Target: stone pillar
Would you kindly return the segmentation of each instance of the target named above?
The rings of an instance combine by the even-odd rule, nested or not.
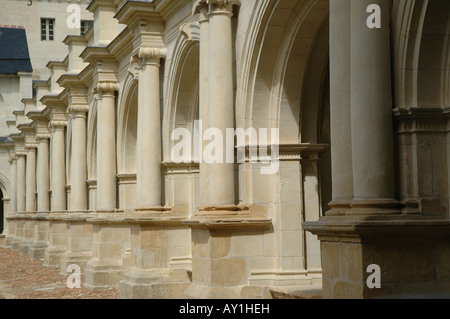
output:
[[[15,215],[17,212],[17,157],[13,156],[10,161],[11,173],[11,184],[10,205],[10,215]],[[11,247],[16,233],[16,221],[7,219],[7,223],[8,229],[8,234],[5,239],[5,247]]]
[[[210,5],[209,18],[209,48],[208,67],[209,79],[215,79],[210,81],[208,87],[209,93],[208,97],[209,105],[208,116],[209,120],[208,125],[209,128],[216,128],[220,130],[225,138],[227,128],[234,128],[234,104],[232,38],[232,27],[231,23],[232,9],[228,1],[216,1],[209,1]],[[208,174],[209,178],[208,191],[209,201],[208,205],[217,206],[225,206],[235,205],[235,178],[234,163],[227,164],[224,157],[224,163],[218,163],[208,164]],[[226,150],[226,143],[223,143],[223,153],[225,158]],[[207,63],[203,59],[200,64]]]
[[[10,209],[11,213],[16,213],[17,211],[17,157],[12,157],[10,162],[11,172],[11,186],[10,205]]]
[[[97,192],[97,199],[96,203],[98,212],[114,212],[116,208],[116,157],[115,104],[115,92],[119,90],[118,84],[110,82],[100,82],[97,87],[99,98],[97,120]]]
[[[88,105],[78,106],[71,105],[72,119],[72,148],[71,171],[71,212],[86,212],[88,207],[87,198],[87,167],[86,146],[87,142],[86,137],[86,114],[89,110]]]
[[[399,213],[396,209],[394,179],[393,132],[390,52],[390,30],[389,21],[390,13],[388,0],[364,0],[351,2],[351,123],[353,179],[354,198],[352,202],[352,214],[380,214]],[[381,9],[381,28],[370,29],[367,25],[367,8],[372,4],[379,5]]]
[[[67,123],[62,116],[64,114],[62,109],[66,106],[61,106],[59,110],[56,106],[52,112],[54,117],[50,123],[51,133],[51,186],[52,190],[51,203],[51,213],[48,219],[50,223],[49,246],[46,248],[44,256],[44,266],[51,267],[59,267],[63,255],[67,248],[67,228],[66,224],[63,220],[66,214],[66,204],[65,165],[65,128]]]
[[[238,254],[238,249],[250,249],[248,240],[242,238],[251,238],[255,231],[263,231],[272,225],[271,220],[266,218],[264,209],[257,210],[256,207],[236,205],[235,190],[235,163],[226,163],[227,148],[224,142],[223,149],[223,163],[212,163],[204,156],[200,169],[201,191],[201,204],[193,218],[182,222],[192,228],[192,283],[184,293],[185,298],[239,298],[244,295],[248,284],[248,275],[245,269],[249,269],[251,261]],[[227,129],[234,129],[234,102],[233,59],[232,10],[233,1],[210,0],[195,2],[194,13],[199,13],[201,29],[200,38],[200,118],[207,121],[203,125],[204,130],[211,128],[220,130],[224,138],[227,137]],[[261,287],[252,287],[255,292]]]
[[[351,101],[351,43],[351,27],[350,23],[351,15],[351,0],[330,0],[330,7],[330,45],[330,98],[332,102],[330,110],[331,120],[331,139],[332,175],[332,202],[329,204],[332,209],[327,215],[336,214],[342,214],[350,208],[350,204],[353,197],[352,150],[351,127],[351,109],[350,105]]]
[[[49,233],[50,229],[49,221],[45,219],[48,216],[50,207],[49,192],[50,186],[49,163],[49,142],[50,136],[47,131],[47,127],[42,128],[47,132],[41,133],[36,135],[37,147],[37,210],[34,239],[31,249],[31,260],[40,260],[44,258],[45,251],[49,244]]]
[[[87,221],[93,224],[92,257],[86,266],[85,272],[86,278],[85,285],[90,288],[97,288],[117,286],[124,273],[123,262],[124,251],[126,243],[129,243],[129,227],[120,225],[110,225],[107,221],[107,213],[114,213],[116,209],[116,192],[117,188],[116,177],[116,167],[115,94],[119,89],[119,84],[111,82],[99,82],[97,86],[98,98],[99,96],[97,119],[97,170],[96,209],[98,216],[90,218]]]
[[[26,168],[26,153],[24,152],[16,152],[17,158],[17,211],[18,213],[22,213],[26,211],[26,174],[25,176]]]
[[[26,154],[23,150],[16,153],[17,157],[17,213],[22,215],[25,211],[26,207],[26,200],[25,196],[26,192],[26,187],[25,183],[26,179],[25,173],[26,167]],[[16,231],[15,236],[12,243],[12,250],[20,250],[20,244],[23,239],[24,235],[24,220],[20,217],[15,221],[16,227]]]
[[[36,214],[36,144],[32,144],[27,142],[26,147],[27,158],[26,161],[26,211],[27,217],[24,221],[24,237],[20,245],[20,251],[21,255],[29,255],[31,246],[33,244],[34,236],[35,222],[32,215]]]
[[[51,161],[52,165],[51,170],[51,186],[52,190],[51,203],[51,212],[66,212],[66,195],[65,174],[66,176],[65,167],[65,126],[67,125],[66,121],[53,121],[50,123],[51,131],[51,138],[52,144]]]
[[[68,274],[66,272],[68,265],[77,264],[83,272],[92,255],[92,239],[93,225],[86,222],[88,205],[87,196],[87,159],[86,155],[87,143],[86,134],[87,130],[86,125],[86,113],[90,110],[86,100],[86,104],[72,104],[69,109],[72,114],[71,120],[72,128],[71,189],[71,201],[70,214],[66,219],[68,230],[68,243],[67,250],[62,257],[60,268],[63,275]],[[72,96],[72,100],[76,100],[76,96]]]
[[[200,164],[200,204],[205,206],[209,204],[208,187],[208,165],[203,160],[203,150],[206,146],[208,142],[203,139],[204,132],[209,126],[209,30],[208,7],[205,3],[194,8],[194,13],[199,13],[200,35],[201,40],[200,43],[200,58],[199,75],[200,79],[199,86],[199,111],[200,119],[202,124],[201,139],[202,142],[199,156]]]
[[[345,216],[331,214],[321,218],[318,222],[303,222],[304,229],[318,236],[321,243],[321,250],[323,274],[323,297],[329,299],[388,297],[395,296],[407,297],[419,294],[425,297],[428,292],[438,293],[443,292],[447,293],[450,282],[445,274],[450,270],[445,257],[450,255],[450,246],[447,240],[449,227],[448,220],[428,219],[424,216],[409,214],[398,214],[400,210],[395,201],[393,145],[393,135],[390,52],[390,0],[365,0],[351,1],[351,19],[341,15],[348,11],[348,2],[332,0],[330,8],[331,30],[338,29],[341,24],[348,30],[351,24],[351,41],[345,45],[351,47],[351,122],[346,124],[351,125],[352,147],[353,198],[350,209],[344,211]],[[366,8],[373,3],[381,8],[381,28],[369,29],[366,22],[369,15]],[[332,81],[338,89],[339,81],[343,86],[341,91],[348,91],[347,84],[339,74],[331,72]],[[332,70],[339,69],[346,58],[338,59],[331,58]],[[371,288],[367,283],[379,273],[380,288]],[[342,103],[338,95],[332,95],[331,104],[332,110]],[[332,159],[339,162],[347,161],[347,157],[343,156]]]
[[[140,48],[137,57],[140,61],[138,112],[137,139],[137,147],[136,156],[137,160],[136,195],[136,211],[162,211],[161,180],[161,165],[162,161],[161,150],[161,116],[160,112],[161,108],[160,89],[160,60],[165,57],[166,51],[164,48]]]
[[[31,213],[35,213],[36,209],[36,145],[27,145],[27,150],[26,173],[26,212]]]
[[[49,195],[50,184],[49,165],[49,142],[50,134],[43,134],[36,137],[38,146],[37,161],[37,209],[38,213],[48,213],[50,208]]]

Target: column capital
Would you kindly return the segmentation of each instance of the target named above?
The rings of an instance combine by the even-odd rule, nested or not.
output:
[[[36,135],[36,142],[39,143],[42,141],[50,140],[51,136],[50,134],[41,133]]]
[[[67,126],[67,121],[60,121],[54,120],[49,122],[49,127],[50,129],[63,128]]]
[[[192,15],[198,14],[199,12],[200,16],[200,22],[207,20],[208,8],[209,7],[207,1],[205,0],[195,0],[193,6],[192,11]]]
[[[116,82],[108,82],[104,81],[106,82],[98,82],[97,85],[94,90],[94,94],[113,94],[117,91],[119,91],[119,84]]]
[[[232,14],[232,6],[235,5],[240,5],[240,1],[236,0],[206,0],[207,5],[208,3],[209,9],[209,14]]]
[[[166,58],[167,53],[167,49],[164,47],[157,48],[149,47],[140,47],[137,52],[131,57],[132,63],[136,63],[138,65],[138,69],[144,65],[151,64],[155,64],[159,65],[160,60]]]
[[[28,150],[32,150],[37,148],[37,144],[35,143],[27,143],[25,146],[25,148],[28,152]]]
[[[69,109],[68,107],[68,112],[73,114],[76,115],[77,113],[81,113],[83,114],[89,112],[89,106],[87,105],[77,104],[73,104],[75,105],[70,105]]]
[[[28,154],[24,151],[16,151],[16,156],[19,157],[24,157]]]

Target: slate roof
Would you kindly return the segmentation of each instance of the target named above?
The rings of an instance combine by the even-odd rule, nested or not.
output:
[[[0,27],[0,74],[16,74],[19,72],[31,72],[33,71],[30,59],[25,29],[14,28]]]

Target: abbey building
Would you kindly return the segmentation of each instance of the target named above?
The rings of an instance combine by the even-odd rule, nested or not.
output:
[[[0,187],[3,197],[1,244],[33,259],[42,259],[46,267],[58,267],[64,275],[71,264],[80,265],[86,288],[118,287],[122,298],[268,298],[305,289],[319,289],[324,298],[363,298],[450,293],[450,250],[449,237],[450,159],[449,121],[450,92],[450,2],[446,0],[415,1],[403,0],[162,0],[23,1],[1,0],[0,35]],[[374,264],[380,268],[380,289],[366,283]],[[235,156],[229,153],[230,128]],[[226,160],[213,160],[221,153]],[[74,18],[79,28],[71,27]]]

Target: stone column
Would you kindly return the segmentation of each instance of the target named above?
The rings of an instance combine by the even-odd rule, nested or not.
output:
[[[209,95],[208,98],[209,103],[208,118],[209,116],[208,128],[216,128],[220,130],[225,138],[227,128],[234,128],[234,104],[232,38],[232,27],[231,23],[232,9],[228,1],[218,0],[210,1],[209,22],[209,62],[208,67],[209,79],[214,79],[208,82]],[[224,206],[235,205],[235,180],[234,163],[227,164],[225,161],[226,150],[226,143],[223,144],[224,163],[216,163],[208,164],[208,176],[210,176],[208,185],[209,205],[216,206]]]
[[[60,266],[61,273],[65,275],[68,265],[77,264],[83,272],[92,255],[92,239],[93,225],[86,222],[88,205],[87,198],[87,166],[86,149],[87,145],[86,132],[86,114],[89,110],[88,104],[72,104],[69,109],[72,114],[71,118],[72,130],[71,187],[71,201],[70,214],[65,220],[67,223],[68,242],[67,249],[62,258]],[[72,95],[72,99],[76,98]]]
[[[46,134],[36,135],[37,143],[37,150],[38,148],[37,157],[37,213],[49,213],[49,192],[50,186],[49,163],[49,141],[50,135]]]
[[[161,181],[161,117],[160,80],[160,60],[165,57],[166,51],[164,48],[140,48],[139,52],[137,56],[140,60],[139,89],[137,141],[137,154],[136,201],[137,211],[154,210],[162,210]]]
[[[62,256],[66,250],[67,246],[67,228],[66,224],[62,219],[67,214],[66,206],[65,163],[65,127],[67,123],[62,117],[61,111],[55,108],[53,117],[59,116],[50,122],[51,134],[51,186],[52,190],[51,203],[51,215],[49,218],[50,223],[49,244],[45,251],[44,258],[44,266],[51,267],[59,267]]]
[[[26,151],[27,155],[26,164],[26,212],[28,216],[24,221],[24,236],[21,242],[20,247],[20,251],[21,255],[30,255],[30,249],[33,243],[34,238],[35,222],[31,215],[36,213],[36,145],[28,142],[26,144]]]
[[[354,190],[354,198],[352,205],[356,214],[395,213],[395,204],[393,140],[392,100],[391,83],[390,42],[390,28],[389,21],[390,13],[388,0],[364,0],[360,1],[352,1],[351,6],[351,120],[352,142],[352,155]],[[381,28],[370,29],[367,25],[368,14],[364,14],[371,3],[381,7]]]
[[[32,260],[40,260],[44,258],[45,250],[49,244],[49,221],[45,219],[48,216],[50,207],[49,192],[50,186],[49,163],[49,143],[50,135],[47,133],[36,134],[37,148],[37,211],[34,241],[32,245],[30,254]],[[48,131],[46,127],[44,131]]]
[[[71,106],[72,118],[72,148],[71,171],[71,212],[86,212],[88,207],[87,198],[87,181],[86,183],[87,175],[86,138],[86,114],[89,110],[88,105]]]
[[[26,145],[27,152],[26,171],[26,212],[31,213],[36,212],[36,147],[38,146],[34,145]]]
[[[97,199],[96,203],[98,212],[113,212],[116,208],[116,151],[115,110],[115,92],[119,90],[118,84],[110,82],[100,82],[97,87],[99,98],[97,120]]]
[[[26,208],[26,174],[25,176],[26,168],[26,153],[24,152],[16,152],[17,158],[17,213],[21,213],[25,212]]]
[[[17,157],[13,156],[10,161],[11,173],[11,184],[10,205],[10,209],[11,215],[15,215],[17,212]],[[5,247],[11,247],[13,241],[16,233],[16,220],[7,220],[8,231],[8,235],[5,239]]]
[[[23,151],[16,152],[17,160],[17,213],[22,214],[25,212],[26,206],[26,200],[25,196],[26,192],[26,187],[25,183],[26,179],[25,173],[26,169],[26,153]],[[24,221],[22,218],[18,218],[15,222],[16,226],[16,231],[15,236],[12,242],[12,250],[20,250],[20,244],[23,239],[24,233]]]
[[[10,205],[10,209],[11,213],[16,213],[17,211],[17,157],[13,157],[10,162],[11,172],[11,186]]]
[[[330,0],[330,94],[331,106],[330,110],[331,120],[332,188],[332,201],[329,205],[333,210],[326,215],[338,214],[342,214],[349,209],[353,194],[352,153],[351,127],[349,124],[351,121],[351,76],[350,72],[351,68],[351,43],[350,39],[351,35],[351,27],[350,23],[351,15],[351,0]]]
[[[66,197],[65,174],[65,126],[67,125],[66,121],[53,121],[50,123],[51,131],[52,150],[51,154],[52,158],[51,179],[52,194],[51,199],[51,208],[52,212],[62,212],[66,211]]]
[[[194,7],[194,13],[199,13],[200,35],[201,40],[200,43],[200,58],[199,75],[200,79],[199,88],[199,114],[202,125],[201,138],[201,147],[199,156],[200,164],[200,205],[208,205],[209,201],[208,188],[208,165],[203,160],[203,150],[207,144],[203,139],[204,132],[209,126],[209,46],[209,28],[208,7],[206,3],[203,3]]]
[[[111,82],[99,82],[97,86],[98,95],[97,126],[97,168],[96,211],[99,213],[114,213],[116,209],[116,192],[117,188],[116,177],[116,165],[115,96],[115,92],[119,90],[119,84]],[[124,273],[123,262],[123,253],[124,247],[129,240],[129,227],[124,227],[121,225],[108,224],[107,219],[101,216],[88,219],[93,225],[92,257],[86,266],[85,273],[86,278],[85,285],[91,288],[98,288],[114,286],[118,285]]]

